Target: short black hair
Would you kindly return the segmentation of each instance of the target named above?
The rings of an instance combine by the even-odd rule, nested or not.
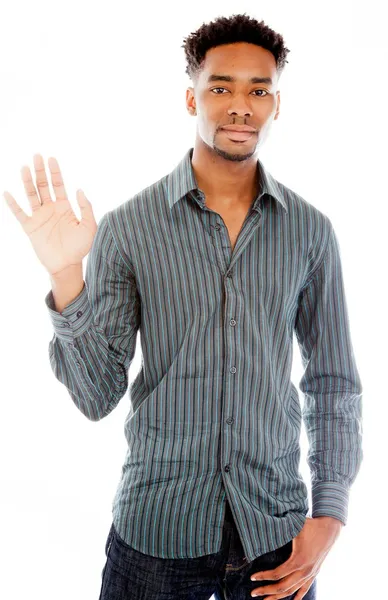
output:
[[[258,45],[270,51],[275,56],[278,79],[281,75],[287,62],[286,57],[290,50],[285,46],[283,37],[267,26],[263,21],[259,21],[244,14],[233,15],[229,17],[220,17],[207,24],[203,23],[201,27],[184,39],[184,44],[180,47],[184,48],[187,65],[185,71],[195,84],[203,67],[206,53],[209,49],[220,45],[241,42],[246,42]]]

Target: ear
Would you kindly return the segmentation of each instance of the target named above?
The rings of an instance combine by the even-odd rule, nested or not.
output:
[[[277,119],[280,112],[280,93],[279,89],[276,93],[277,104],[276,111],[274,118],[275,121]]]
[[[186,89],[186,106],[188,111],[191,115],[195,115],[196,113],[196,106],[194,92],[194,88],[190,87]]]

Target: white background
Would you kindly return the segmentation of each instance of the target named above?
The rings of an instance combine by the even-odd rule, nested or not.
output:
[[[384,598],[386,593],[387,522],[386,507],[387,372],[386,283],[387,233],[387,45],[383,46],[387,22],[381,11],[385,3],[340,1],[184,2],[102,2],[15,1],[2,4],[0,15],[0,193],[7,189],[27,213],[31,215],[20,174],[22,165],[29,165],[33,174],[33,153],[49,156],[57,157],[71,204],[80,218],[75,192],[81,187],[93,204],[96,220],[172,170],[194,142],[196,119],[185,110],[185,91],[192,84],[185,73],[183,38],[215,17],[245,12],[282,34],[290,51],[280,83],[282,109],[258,155],[272,175],[329,216],[337,233],[341,251],[353,345],[364,389],[364,461],[351,491],[348,521],[318,574],[318,600]],[[104,548],[111,521],[111,506],[125,454],[124,422],[130,403],[127,393],[109,417],[94,423],[85,419],[51,371],[47,347],[54,332],[43,300],[50,288],[49,276],[37,258],[26,235],[0,195],[1,324],[0,515],[0,596],[5,599],[38,598],[42,600],[98,600],[105,557]],[[303,373],[298,346],[294,337],[293,381],[297,386]],[[310,476],[306,461],[307,441],[303,425],[301,471],[310,489]],[[129,374],[131,382],[140,368],[140,340]]]

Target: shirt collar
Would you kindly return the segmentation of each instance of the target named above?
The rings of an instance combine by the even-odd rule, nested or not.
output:
[[[172,209],[176,202],[190,192],[195,191],[196,198],[201,205],[204,206],[204,198],[198,187],[191,161],[194,148],[190,148],[172,172],[169,173],[167,180],[168,198],[170,209]],[[259,195],[255,200],[252,208],[256,210],[261,210],[259,206],[262,196],[267,195],[277,201],[277,205],[287,213],[288,209],[278,182],[265,168],[261,161],[257,159],[257,167],[259,171],[259,180],[261,183],[261,189]]]

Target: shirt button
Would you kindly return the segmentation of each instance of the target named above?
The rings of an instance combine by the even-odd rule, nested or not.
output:
[[[226,277],[231,278],[233,275],[233,270],[229,271],[226,275]]]
[[[64,327],[70,327],[70,323],[66,322],[65,322],[61,325]]]
[[[234,366],[230,368],[230,372],[233,373],[237,372],[236,371],[236,366],[235,368]]]
[[[77,317],[81,317],[83,313],[82,311],[78,311],[77,313]]]
[[[231,318],[230,323],[231,326],[235,326],[236,324],[236,322],[233,318],[232,320]]]
[[[231,465],[226,465],[224,469],[226,471],[224,472],[229,472],[231,467],[229,466]]]
[[[219,224],[218,223],[215,225],[215,229],[217,230],[221,230],[219,229],[221,228]]]
[[[234,420],[232,417],[230,417],[225,421],[229,424],[232,424]]]

